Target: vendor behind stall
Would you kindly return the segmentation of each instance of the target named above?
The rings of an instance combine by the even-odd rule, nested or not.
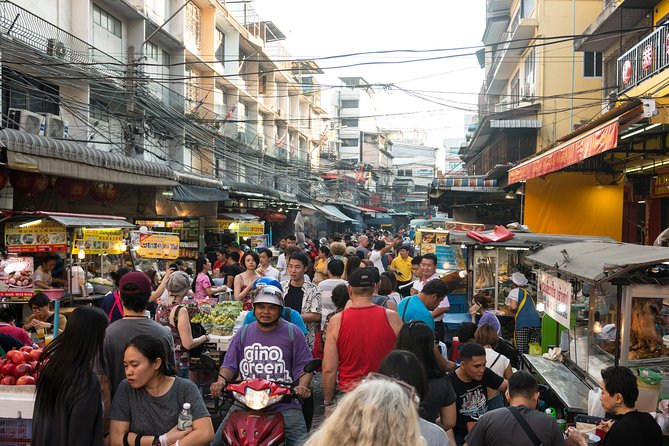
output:
[[[50,310],[50,302],[48,297],[42,293],[38,293],[31,298],[28,303],[32,311],[32,315],[28,317],[23,328],[30,332],[36,332],[43,329],[49,333],[53,333],[54,321],[55,313]],[[66,323],[66,318],[61,314],[58,321],[58,332],[61,333],[65,329]]]
[[[40,266],[36,269],[34,274],[35,286],[36,288],[45,289],[49,289],[54,288],[54,285],[62,285],[63,287],[68,284],[66,279],[52,277],[52,273],[58,261],[58,256],[54,254],[46,254],[41,260]]]
[[[541,339],[541,321],[535,307],[535,303],[530,294],[525,288],[528,283],[527,279],[521,272],[516,272],[512,274],[511,279],[514,285],[514,289],[509,294],[505,303],[515,314],[515,331],[514,336],[516,349],[520,355],[528,353],[530,341],[539,343]]]

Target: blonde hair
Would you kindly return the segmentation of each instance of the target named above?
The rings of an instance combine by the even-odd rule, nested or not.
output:
[[[340,256],[344,256],[346,252],[346,245],[342,242],[334,242],[330,244],[329,248],[332,255]]]
[[[421,434],[417,407],[403,388],[393,382],[380,379],[371,379],[363,382],[354,390],[342,398],[334,411],[308,440],[304,446],[354,445],[359,446],[375,446],[379,445],[390,446],[425,446],[426,444]]]

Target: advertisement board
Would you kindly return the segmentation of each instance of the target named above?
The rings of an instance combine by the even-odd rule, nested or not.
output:
[[[544,298],[545,302],[545,314],[547,314],[564,327],[570,327],[571,303],[573,290],[571,283],[550,275],[541,270],[538,277],[538,287]]]
[[[264,224],[255,222],[248,222],[244,223],[239,223],[238,225],[237,236],[242,237],[247,237],[263,235],[264,233]]]
[[[32,257],[8,257],[2,264],[2,271],[0,271],[0,297],[32,297],[34,293],[34,262]]]
[[[25,252],[63,252],[67,251],[67,235],[65,227],[53,221],[47,221],[37,220],[33,222],[11,222],[5,224],[5,242],[8,252],[12,253]]]
[[[72,251],[72,255],[78,255],[79,249],[83,248],[86,254],[122,254],[121,245],[123,238],[123,234],[121,230],[117,229],[91,229],[79,228],[75,230]]]
[[[179,256],[179,246],[180,240],[178,236],[170,234],[160,233],[154,233],[142,234],[136,230],[131,233],[131,242],[139,256],[144,258],[165,259],[177,259]]]

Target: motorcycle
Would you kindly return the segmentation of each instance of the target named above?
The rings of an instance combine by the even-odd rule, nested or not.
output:
[[[267,446],[281,444],[285,439],[285,429],[283,417],[280,412],[269,413],[268,409],[277,404],[293,397],[293,389],[298,383],[300,378],[305,374],[314,372],[321,368],[322,360],[314,359],[305,364],[302,375],[289,384],[275,382],[260,378],[250,379],[228,384],[224,389],[227,396],[244,409],[232,413],[228,419],[223,432],[224,441],[231,446]],[[218,372],[215,362],[210,356],[203,354],[200,358],[200,363],[210,369]]]

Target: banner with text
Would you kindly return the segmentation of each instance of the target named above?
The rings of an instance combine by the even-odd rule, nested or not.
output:
[[[121,245],[123,238],[123,234],[121,230],[115,229],[91,229],[79,228],[75,230],[74,242],[72,249],[72,254],[77,255],[81,247],[86,254],[122,254]]]
[[[5,240],[8,252],[12,253],[25,252],[62,252],[67,251],[67,233],[65,227],[56,222],[50,221],[36,220],[32,222],[13,222],[5,224]]]
[[[540,270],[538,284],[545,301],[545,312],[557,322],[567,328],[570,326],[571,304],[571,300],[573,291],[571,283],[558,278],[541,271]]]
[[[134,230],[131,234],[131,242],[139,255],[144,258],[167,259],[177,259],[179,256],[179,250],[180,238],[175,235],[160,233],[156,233],[142,234]]]

